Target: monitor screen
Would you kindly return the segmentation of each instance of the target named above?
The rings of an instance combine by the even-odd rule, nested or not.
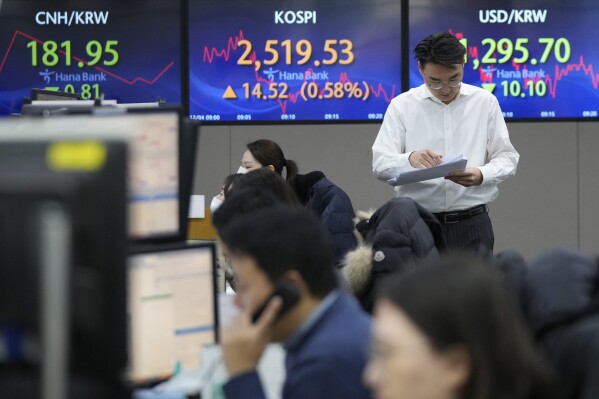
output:
[[[410,0],[409,12],[410,52],[423,39],[430,34],[448,30],[456,35],[468,49],[463,82],[487,89],[496,96],[506,119],[578,119],[597,118],[599,110],[599,76],[593,66],[599,64],[599,48],[590,38],[596,37],[598,32],[599,8],[594,0],[565,1],[524,0],[519,2],[464,0],[457,0],[440,3],[429,0]],[[416,62],[410,53],[411,62],[409,72],[410,87],[420,86],[423,82]]]
[[[154,249],[129,256],[128,275],[128,291],[130,379],[135,382],[160,379],[170,376],[176,370],[200,368],[200,354],[202,345],[216,343],[216,299],[214,248],[211,244],[196,245],[171,248]]]
[[[401,92],[401,2],[394,0],[330,0],[326,1],[264,0],[232,0],[225,2],[209,0],[188,0],[189,109],[190,118],[210,123],[288,122],[312,121],[316,122],[337,121],[381,121],[390,100]]]
[[[5,397],[39,398],[48,395],[65,398],[126,398],[121,376],[126,366],[126,202],[126,168],[127,146],[122,140],[114,141],[91,140],[84,135],[64,140],[38,139],[14,139],[0,132],[0,253],[0,330],[11,333],[5,342],[10,344],[0,357],[0,386]]]
[[[179,152],[180,119],[179,112],[171,110],[165,110],[160,112],[106,116],[102,115],[92,116],[78,116],[47,118],[14,118],[0,121],[0,132],[14,138],[25,138],[32,135],[54,138],[85,134],[92,138],[115,138],[126,139],[129,144],[128,173],[128,196],[129,236],[135,240],[176,238],[182,236],[182,224],[179,206],[180,187]]]
[[[76,1],[62,0],[3,0],[0,14],[0,116],[20,112],[23,98],[30,96],[32,88],[80,93],[83,99],[94,99],[100,96],[123,103],[154,102],[159,97],[173,104],[181,104],[181,69],[180,50],[181,28],[180,0],[80,0]]]
[[[180,230],[179,207],[179,114],[175,112],[129,116],[125,118],[134,118],[135,124],[130,148],[129,177],[129,228],[130,236],[135,239],[148,238],[164,235],[177,235]]]

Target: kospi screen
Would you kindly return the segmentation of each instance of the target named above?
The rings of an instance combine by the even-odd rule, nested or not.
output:
[[[463,82],[486,88],[497,97],[505,117],[514,119],[597,118],[599,110],[599,49],[594,40],[599,34],[599,8],[595,1],[565,0],[546,1],[542,0],[498,1],[456,0],[440,3],[429,0],[411,0],[409,9],[410,51],[424,38],[430,34],[442,31],[449,31],[456,35],[468,49]],[[411,88],[420,85],[423,81],[416,62],[412,60],[409,71]]]
[[[189,0],[189,111],[192,119],[216,123],[246,122],[353,121],[381,120],[390,100],[401,92],[401,2],[396,0],[329,0],[325,1],[305,0],[228,0],[224,1],[204,0]]]
[[[0,9],[0,115],[20,112],[23,98],[29,97],[32,88],[80,93],[83,99],[93,99],[102,97],[116,100],[120,103],[154,102],[159,97],[168,103],[181,104],[181,70],[180,51],[181,27],[180,1],[174,0],[77,0],[3,0]]]

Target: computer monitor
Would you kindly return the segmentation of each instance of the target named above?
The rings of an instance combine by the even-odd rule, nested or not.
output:
[[[0,133],[13,138],[36,137],[67,137],[85,134],[90,138],[105,138],[126,139],[130,144],[128,171],[129,237],[136,242],[155,241],[179,241],[186,238],[186,219],[180,206],[180,199],[190,196],[182,193],[181,171],[191,171],[193,164],[188,169],[181,163],[189,160],[180,158],[181,145],[185,143],[181,139],[180,113],[177,109],[167,108],[153,108],[147,110],[137,109],[133,112],[123,111],[117,115],[113,114],[58,116],[50,118],[20,117],[0,121]],[[187,191],[192,190],[187,183]]]
[[[136,240],[141,243],[148,242],[179,242],[187,239],[188,221],[188,213],[193,183],[193,175],[195,167],[196,149],[201,126],[198,121],[194,121],[182,116],[180,108],[167,106],[163,106],[158,109],[154,108],[138,107],[132,107],[127,109],[127,113],[132,114],[155,114],[159,113],[168,114],[177,113],[178,117],[178,148],[177,159],[179,167],[178,170],[178,230],[175,234],[167,232],[160,234],[144,234]],[[153,215],[156,219],[165,215]],[[168,213],[169,218],[173,216],[171,207],[171,213]]]
[[[120,377],[126,366],[125,264],[127,247],[126,230],[126,143],[94,140],[84,137],[61,140],[7,139],[0,133],[0,334],[9,338],[10,350],[0,355],[0,391],[5,397],[126,398],[126,389]]]
[[[179,171],[180,116],[177,111],[153,112],[138,114],[129,114],[121,117],[133,121],[129,167],[129,231],[130,237],[136,240],[146,240],[179,237],[181,232],[179,205],[180,176]],[[120,116],[108,117],[107,121],[102,121],[103,117],[96,119],[102,123],[116,123]]]
[[[166,379],[176,371],[199,368],[201,347],[206,344],[216,343],[217,310],[214,248],[213,244],[171,244],[157,248],[141,249],[129,256],[128,265],[129,360],[129,380],[134,384],[142,384]]]

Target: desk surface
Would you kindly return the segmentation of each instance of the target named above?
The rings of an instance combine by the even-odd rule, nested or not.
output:
[[[205,211],[205,218],[189,218],[188,239],[193,240],[216,240],[217,236],[216,230],[212,224],[212,217],[211,212],[208,207]]]

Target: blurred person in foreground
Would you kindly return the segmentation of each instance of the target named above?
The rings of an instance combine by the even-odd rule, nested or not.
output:
[[[378,399],[555,399],[555,386],[549,370],[539,354],[516,306],[501,278],[490,266],[475,258],[455,255],[420,266],[390,280],[377,301],[373,326],[373,354],[363,377]]]
[[[231,378],[223,387],[227,399],[246,398],[259,399],[265,396],[256,368],[263,351],[269,342],[281,342],[286,352],[286,376],[281,397],[285,399],[366,399],[371,395],[360,379],[367,361],[366,351],[370,336],[370,320],[351,296],[339,288],[339,281],[332,263],[333,257],[327,233],[313,214],[305,210],[276,207],[238,216],[225,227],[218,230],[239,286],[235,301],[241,312],[220,332],[224,363]]]

